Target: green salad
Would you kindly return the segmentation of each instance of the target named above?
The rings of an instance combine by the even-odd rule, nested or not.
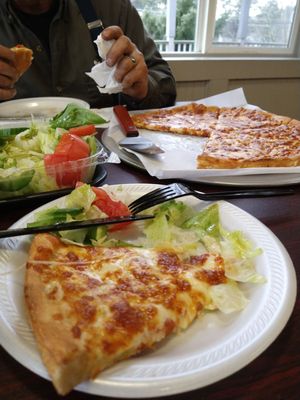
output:
[[[64,110],[47,123],[32,122],[30,128],[13,128],[0,130],[0,199],[37,193],[69,187],[74,187],[76,182],[81,180],[87,182],[91,180],[98,160],[97,155],[98,149],[96,139],[94,135],[96,132],[94,124],[100,124],[106,122],[102,117],[89,110],[81,108],[74,104],[69,104]]]

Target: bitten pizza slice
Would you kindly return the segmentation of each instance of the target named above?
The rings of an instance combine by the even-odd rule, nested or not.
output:
[[[27,70],[31,65],[33,58],[33,51],[29,48],[21,44],[17,44],[17,45],[11,48],[11,49],[15,54],[15,66],[18,73],[20,75],[27,71]]]
[[[34,334],[44,363],[58,393],[65,394],[82,381],[95,378],[99,372],[119,361],[151,348],[170,334],[187,328],[199,313],[204,309],[217,309],[214,299],[214,291],[218,292],[220,304],[224,304],[224,297],[219,296],[220,289],[224,286],[234,290],[233,283],[225,275],[223,258],[219,255],[205,252],[201,255],[187,256],[172,248],[162,248],[152,249],[129,247],[106,247],[79,246],[64,243],[51,234],[38,234],[34,239],[31,246],[26,270],[25,291],[25,298]],[[245,307],[246,299],[242,296],[240,300],[241,308]],[[234,292],[233,298],[236,302],[238,292]]]

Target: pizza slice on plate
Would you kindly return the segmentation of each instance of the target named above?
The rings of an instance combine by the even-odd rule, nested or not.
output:
[[[27,265],[25,284],[25,298],[34,334],[44,363],[58,393],[65,394],[82,381],[95,378],[99,372],[119,361],[151,348],[166,337],[188,327],[202,309],[215,309],[211,294],[214,288],[229,284],[224,272],[224,259],[219,255],[205,253],[198,256],[185,256],[172,248],[150,249],[130,247],[106,247],[79,246],[64,243],[51,234],[39,234],[33,239]]]

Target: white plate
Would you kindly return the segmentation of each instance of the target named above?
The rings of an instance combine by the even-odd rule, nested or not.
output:
[[[217,176],[207,177],[199,175],[191,180],[198,182],[217,185],[240,186],[282,186],[300,183],[300,174],[296,173],[281,173],[276,174],[271,174],[240,175],[222,176]],[[101,136],[101,140],[104,146],[110,151],[116,153],[121,160],[130,165],[145,171],[148,171],[136,155],[125,150],[118,146],[115,140],[113,140],[108,130],[105,130]],[[197,138],[192,137],[190,138],[175,136],[171,136],[167,134],[154,133],[144,130],[140,130],[140,133],[147,138],[161,145],[165,143],[167,148],[175,144],[173,143],[179,141],[179,139],[183,142],[182,146],[192,146]],[[183,180],[185,179],[176,177],[172,177],[172,179],[179,179]]]
[[[82,100],[74,98],[60,97],[39,97],[35,98],[28,98],[12,100],[0,103],[0,118],[15,118],[30,117],[31,115],[39,117],[51,117],[63,110],[69,103],[75,103],[84,108],[90,108],[89,104]]]
[[[151,352],[122,362],[103,372],[94,380],[78,385],[76,389],[83,392],[104,396],[124,398],[147,398],[175,394],[199,388],[220,380],[244,367],[265,350],[275,339],[284,327],[292,311],[296,296],[296,276],[291,260],[283,246],[270,230],[256,219],[244,211],[226,202],[220,202],[222,224],[228,229],[241,229],[256,246],[263,248],[263,254],[257,258],[256,269],[266,277],[267,283],[259,285],[250,285],[244,284],[243,289],[250,301],[245,310],[233,315],[225,315],[219,312],[209,313],[199,318],[184,332],[167,340]],[[39,356],[31,330],[26,319],[23,294],[24,266],[30,239],[26,236],[0,242],[2,249],[0,253],[0,271],[5,272],[0,275],[0,338],[2,346],[18,361],[26,367],[44,378],[48,376]],[[123,190],[129,201],[157,187],[157,185],[141,184],[123,185]],[[22,227],[33,217],[32,212],[14,224],[13,228]],[[193,198],[186,198],[188,202],[196,207],[203,207],[203,203]],[[54,204],[62,204],[63,199],[59,199],[39,208],[42,209]],[[119,190],[120,185],[114,187]]]

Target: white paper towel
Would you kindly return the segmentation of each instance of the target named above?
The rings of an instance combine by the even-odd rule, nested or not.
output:
[[[95,41],[95,43],[97,46],[99,55],[104,61],[95,65],[90,72],[85,73],[92,78],[96,83],[100,92],[102,93],[113,94],[121,92],[123,88],[122,86],[114,77],[116,66],[111,67],[106,64],[106,57],[109,50],[115,41],[116,40],[104,40],[100,34]]]

